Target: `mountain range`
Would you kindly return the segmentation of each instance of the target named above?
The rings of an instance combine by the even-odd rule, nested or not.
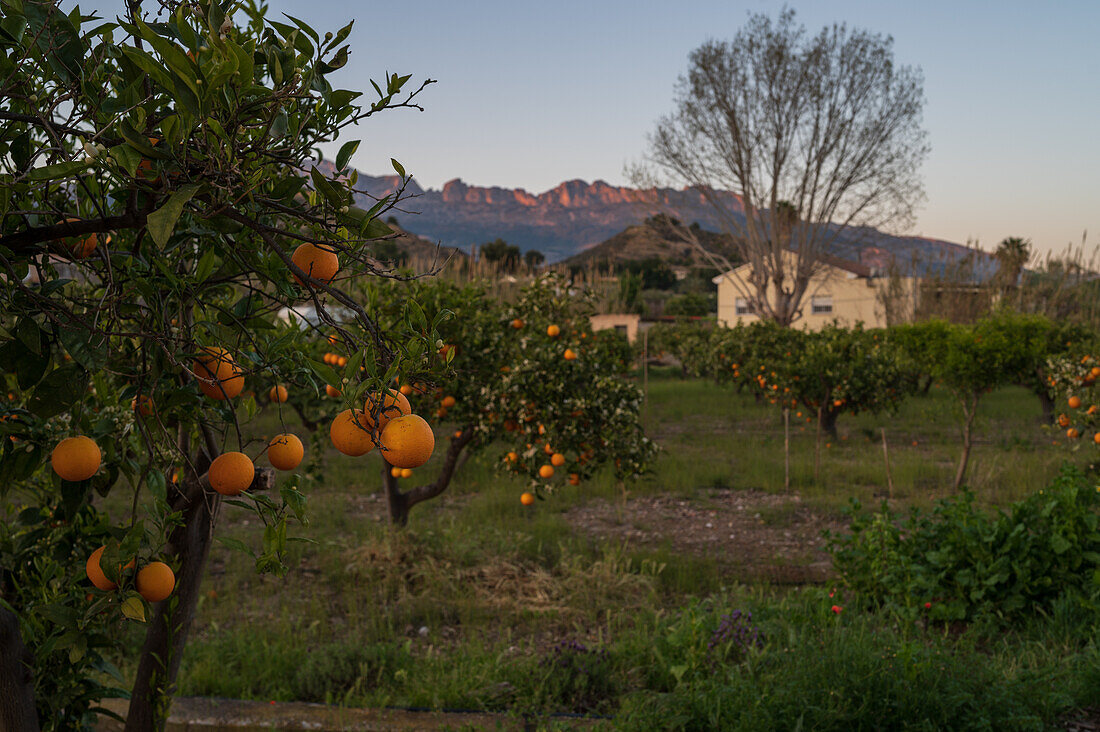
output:
[[[697,222],[702,229],[714,232],[722,229],[717,215],[698,190],[665,188],[641,189],[614,186],[604,181],[569,180],[543,193],[533,194],[521,188],[471,186],[457,178],[446,182],[440,190],[422,188],[412,179],[393,214],[402,228],[434,242],[469,252],[476,245],[501,238],[523,250],[540,250],[550,262],[570,259],[659,213],[672,216],[686,223]],[[848,228],[835,242],[829,254],[882,269],[893,263],[920,276],[942,272],[969,255],[976,255],[978,277],[982,279],[996,271],[996,263],[989,255],[956,243],[932,238],[894,235],[869,228]],[[367,192],[356,204],[368,209],[377,198],[393,192],[401,180],[396,176],[359,175],[358,188]],[[742,210],[740,199],[731,192],[719,192],[726,207],[736,215]]]

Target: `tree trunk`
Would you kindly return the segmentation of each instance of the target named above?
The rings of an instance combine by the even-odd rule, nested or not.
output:
[[[829,409],[824,409],[819,412],[819,422],[820,430],[829,435],[830,438],[834,440],[838,439],[836,424],[839,412]]]
[[[1055,409],[1055,405],[1053,400],[1050,396],[1048,392],[1040,387],[1034,390],[1039,399],[1042,412],[1042,424],[1053,424],[1055,417],[1054,413]]]
[[[382,477],[391,524],[400,527],[406,527],[410,508],[406,495],[402,494],[398,488],[398,480],[391,475],[392,466],[383,457],[382,462]]]
[[[38,732],[39,728],[34,699],[33,679],[31,666],[32,658],[22,641],[17,617],[0,605],[0,732]]]
[[[186,481],[183,492],[177,495],[178,509],[183,511],[183,523],[171,533],[166,553],[176,559],[179,567],[175,592],[168,600],[155,604],[140,658],[124,732],[158,732],[164,729],[183,651],[196,609],[205,566],[213,536],[214,525],[220,506],[220,496],[205,490],[206,480],[204,475],[202,479]],[[270,490],[274,484],[274,472],[269,469],[257,470],[249,491]]]
[[[927,375],[923,377],[923,384],[919,388],[920,394],[923,396],[927,396],[933,384],[933,379],[931,375]]]
[[[961,400],[964,414],[964,422],[962,431],[963,443],[963,448],[954,483],[954,490],[958,492],[964,481],[972,445],[972,427],[976,411],[978,397],[974,395],[969,395]]]
[[[403,493],[398,488],[397,481],[390,472],[392,467],[383,456],[382,465],[382,477],[392,525],[405,526],[411,509],[414,505],[437,496],[446,490],[458,466],[463,450],[474,438],[474,431],[472,427],[467,427],[460,430],[460,436],[450,439],[448,445],[443,464],[434,482],[417,486]]]

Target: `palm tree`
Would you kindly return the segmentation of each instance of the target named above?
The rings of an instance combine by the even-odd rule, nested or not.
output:
[[[1022,271],[1024,267],[1031,258],[1032,253],[1030,240],[1019,237],[1008,237],[1001,241],[994,253],[999,265],[998,278],[1001,282],[1002,294],[1007,294],[1010,290],[1018,288]]]

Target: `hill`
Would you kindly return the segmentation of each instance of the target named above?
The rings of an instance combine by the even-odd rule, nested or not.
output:
[[[642,223],[630,226],[597,245],[584,250],[564,260],[566,264],[584,266],[592,264],[618,266],[627,262],[634,262],[656,258],[674,266],[691,267],[710,267],[710,261],[693,246],[683,241],[676,233],[667,217],[658,215],[645,219]],[[739,259],[731,237],[695,227],[693,231],[704,248],[733,262]]]
[[[471,186],[456,178],[446,183],[441,190],[423,189],[412,180],[407,187],[405,197],[394,214],[403,227],[442,244],[465,251],[475,245],[501,238],[525,251],[535,248],[545,254],[549,262],[562,261],[599,245],[656,214],[663,213],[687,222],[697,222],[704,231],[722,231],[721,222],[699,190],[660,188],[643,190],[613,186],[600,180],[590,184],[580,180],[567,181],[537,196],[522,189]],[[848,228],[832,245],[830,255],[881,268],[893,263],[917,275],[940,274],[953,268],[959,261],[973,256],[977,279],[985,279],[997,270],[992,256],[953,242],[923,237],[898,236],[868,228]],[[394,176],[372,176],[359,174],[359,187],[370,195],[360,195],[359,205],[370,208],[375,199],[393,191],[399,180]],[[742,210],[740,199],[733,193],[720,191],[719,196],[736,218]]]

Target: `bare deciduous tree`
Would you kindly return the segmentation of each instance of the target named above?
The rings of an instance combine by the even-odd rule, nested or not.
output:
[[[840,25],[826,27],[813,37],[795,21],[794,11],[784,10],[776,20],[756,13],[731,41],[709,41],[691,53],[689,70],[677,83],[674,112],[660,120],[650,139],[648,160],[631,171],[636,183],[651,183],[660,177],[696,189],[718,213],[725,229],[737,239],[743,260],[752,265],[752,277],[737,286],[759,316],[787,325],[800,318],[803,297],[822,260],[839,237],[855,238],[859,228],[909,224],[923,192],[918,170],[929,149],[922,126],[923,80],[919,69],[894,64],[892,38]]]

